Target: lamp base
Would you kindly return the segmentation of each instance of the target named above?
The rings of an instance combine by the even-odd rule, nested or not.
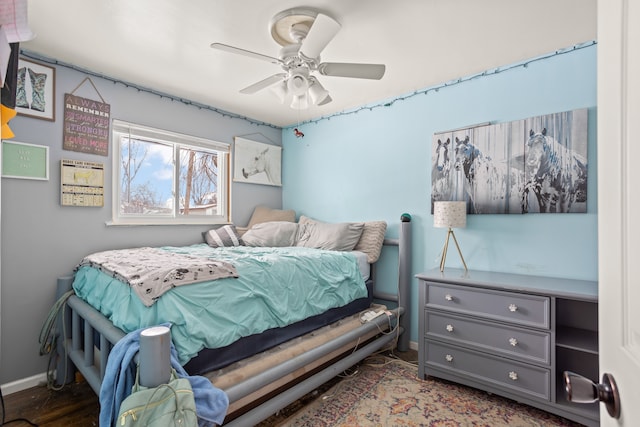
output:
[[[450,237],[453,237],[456,246],[466,272],[468,269],[465,261],[456,238],[453,229],[449,226],[446,239],[443,247],[441,260],[440,263],[440,271],[443,272],[445,267],[446,256],[447,254]]]

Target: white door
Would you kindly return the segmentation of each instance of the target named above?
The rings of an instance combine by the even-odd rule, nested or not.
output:
[[[597,130],[599,261],[599,335],[600,375],[611,373],[618,387],[621,404],[621,415],[618,420],[611,418],[601,403],[601,426],[620,426],[631,427],[640,425],[640,24],[640,0],[598,0],[598,87]]]

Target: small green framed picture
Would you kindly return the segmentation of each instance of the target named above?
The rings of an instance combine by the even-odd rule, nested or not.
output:
[[[49,180],[49,147],[38,145],[19,142],[2,140],[2,178],[14,178],[40,180]]]

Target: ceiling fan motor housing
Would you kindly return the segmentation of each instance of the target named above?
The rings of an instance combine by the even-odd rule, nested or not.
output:
[[[274,40],[282,46],[294,43],[299,43],[301,39],[305,37],[316,18],[318,11],[311,8],[304,7],[300,8],[293,8],[285,10],[275,15],[271,20],[269,24],[269,30]],[[293,29],[298,26],[298,31]],[[305,34],[300,34],[302,30]]]
[[[299,43],[306,37],[308,33],[310,28],[308,24],[304,22],[296,23],[291,26],[289,32],[292,39]]]
[[[305,65],[305,61],[301,58],[299,54],[300,44],[290,44],[292,45],[285,46],[281,48],[279,56],[282,63],[282,68],[286,71],[293,68],[298,67]]]

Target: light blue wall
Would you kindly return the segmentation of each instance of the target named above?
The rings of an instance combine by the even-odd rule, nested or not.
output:
[[[592,44],[536,59],[528,64],[505,64],[501,71],[453,82],[448,86],[393,102],[383,101],[376,108],[359,109],[350,114],[326,118],[300,126],[305,138],[296,138],[290,128],[283,131],[283,206],[324,221],[353,221],[383,219],[391,225],[387,237],[397,237],[400,213],[407,212],[413,216],[413,274],[437,267],[446,230],[433,228],[430,210],[431,166],[430,149],[434,133],[486,122],[496,123],[582,108],[589,109],[588,174],[588,214],[469,215],[466,229],[455,230],[469,269],[473,269],[593,280],[597,280],[596,107],[596,45]],[[446,267],[462,267],[456,251],[450,248]],[[413,310],[411,340],[417,339],[417,312]],[[417,308],[417,280],[413,279],[413,307]]]

